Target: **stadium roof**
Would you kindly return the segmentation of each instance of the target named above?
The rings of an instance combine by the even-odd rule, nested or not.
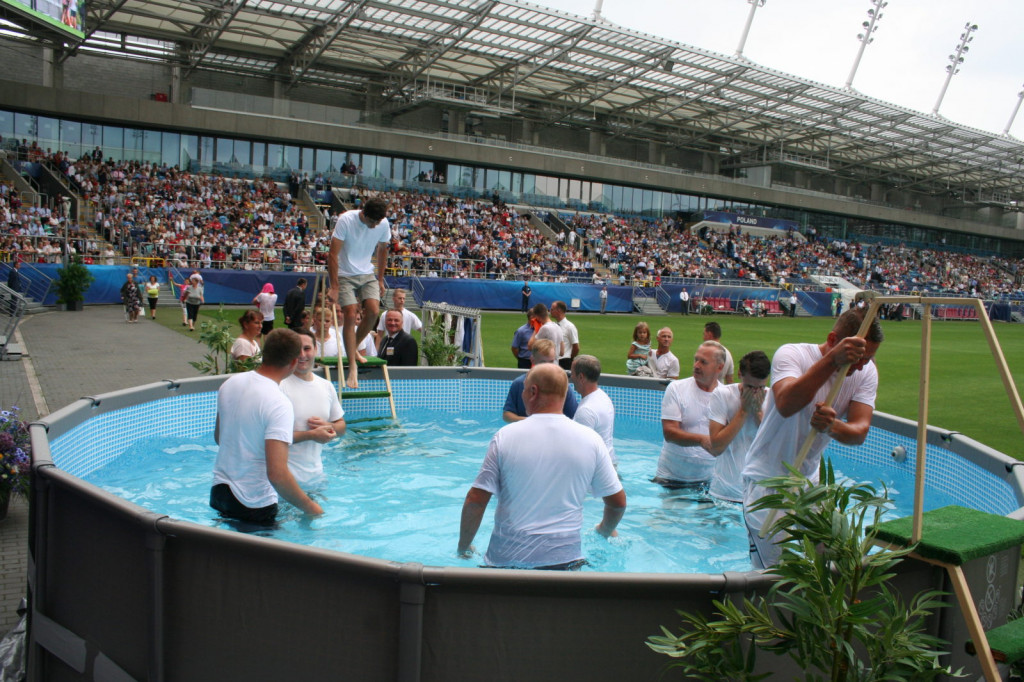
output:
[[[291,87],[308,84],[381,94],[383,111],[399,112],[430,102],[443,102],[483,116],[522,117],[537,127],[567,125],[599,130],[614,138],[653,140],[672,146],[711,152],[738,166],[768,160],[934,194],[952,193],[964,199],[1008,206],[1024,200],[1024,142],[974,128],[763,67],[751,62],[528,3],[500,0],[88,0],[86,43],[72,48],[103,49],[174,61],[187,73],[210,69],[279,79]]]

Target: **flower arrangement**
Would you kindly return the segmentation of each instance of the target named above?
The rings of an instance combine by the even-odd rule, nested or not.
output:
[[[30,481],[30,459],[31,449],[28,425],[19,418],[19,408],[15,405],[8,410],[0,411],[0,506],[5,507],[12,494],[27,495]]]

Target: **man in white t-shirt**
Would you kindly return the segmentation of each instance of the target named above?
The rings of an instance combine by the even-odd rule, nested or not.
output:
[[[681,305],[681,315],[689,315],[689,303],[690,299],[689,294],[687,289],[683,288],[680,292],[679,297]]]
[[[299,485],[305,489],[321,484],[325,479],[321,454],[324,445],[344,434],[346,427],[342,406],[332,383],[314,374],[313,369],[316,353],[315,335],[310,330],[298,330],[303,344],[297,365],[293,374],[282,381],[280,385],[282,391],[291,402],[294,410],[293,439],[288,451],[288,465]]]
[[[546,305],[542,303],[538,303],[530,309],[533,317],[531,322],[535,330],[533,335],[528,343],[528,348],[532,350],[536,341],[546,338],[552,342],[556,351],[556,358],[561,357],[564,344],[564,336],[560,327],[550,319],[549,311]]]
[[[288,446],[292,442],[294,413],[291,403],[280,390],[279,383],[295,370],[301,350],[301,340],[295,332],[281,328],[267,335],[260,367],[253,371],[233,375],[218,389],[215,440],[219,446],[214,468],[214,478],[209,504],[225,517],[259,525],[274,525],[280,496],[310,516],[323,514],[322,508],[301,489],[288,467]]]
[[[617,467],[617,459],[613,445],[615,414],[615,408],[609,396],[598,385],[601,374],[600,360],[593,355],[578,355],[572,362],[570,379],[576,391],[582,396],[573,419],[574,421],[592,429],[601,436],[608,450],[613,465]]]
[[[592,430],[565,417],[561,412],[568,386],[565,372],[552,362],[535,366],[527,375],[523,397],[527,406],[528,418],[501,428],[491,440],[482,466],[465,499],[461,519],[458,553],[466,559],[475,553],[473,542],[491,497],[498,496],[493,529],[484,561],[489,566],[569,570],[579,569],[585,561],[582,552],[583,502],[589,493],[604,500],[603,519],[594,529],[604,537],[613,536],[626,507],[626,497],[601,437]]]
[[[789,475],[783,463],[794,464],[797,454],[808,434],[818,432],[800,471],[812,481],[817,481],[821,455],[831,439],[847,445],[863,444],[869,431],[878,385],[878,374],[873,359],[884,337],[877,319],[871,324],[865,338],[855,336],[867,311],[854,309],[841,314],[823,344],[785,344],[775,354],[772,365],[772,379],[762,422],[748,452],[742,474],[744,481],[744,517],[752,543],[752,564],[757,569],[776,564],[781,551],[774,536],[759,537],[770,511],[750,509],[761,497],[774,492],[759,485],[766,478]],[[845,381],[832,406],[824,402],[838,376],[837,369],[849,365]]]
[[[679,359],[670,351],[674,336],[672,331],[669,327],[664,327],[657,332],[657,348],[649,354],[648,363],[654,373],[654,377],[659,378],[675,380],[679,379],[680,367]]]
[[[716,456],[714,472],[709,492],[714,498],[737,503],[742,502],[744,491],[741,475],[747,452],[761,422],[766,392],[765,388],[771,372],[771,362],[763,351],[752,351],[742,358],[739,365],[740,381],[729,385],[719,384],[712,396],[708,412],[711,453]]]
[[[559,300],[552,303],[550,310],[551,319],[558,325],[562,332],[562,351],[558,359],[559,366],[566,370],[570,369],[574,358],[579,354],[580,348],[578,331],[575,325],[566,317],[567,307],[565,303]]]
[[[716,341],[704,341],[694,355],[693,376],[673,382],[666,388],[662,403],[661,417],[664,441],[654,481],[667,487],[691,490],[702,497],[706,491],[712,477],[715,457],[709,452],[710,444],[707,412],[711,397],[718,384],[718,376],[724,361],[724,348]]]
[[[344,348],[349,361],[349,369],[346,384],[349,388],[358,388],[358,365],[366,361],[357,350],[357,339],[362,340],[373,328],[378,316],[381,293],[385,287],[384,280],[387,256],[391,237],[390,225],[386,217],[388,206],[382,198],[371,198],[363,203],[362,208],[344,212],[338,216],[332,237],[327,268],[330,285],[328,297],[342,306],[344,321],[343,334]],[[361,306],[363,310],[362,322],[356,323],[356,311]]]

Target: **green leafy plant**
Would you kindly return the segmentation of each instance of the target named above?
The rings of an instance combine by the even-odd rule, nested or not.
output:
[[[55,294],[57,303],[66,305],[69,309],[80,309],[85,293],[94,281],[94,277],[88,269],[82,262],[80,257],[76,257],[64,267],[58,268],[56,272],[57,276],[50,285]]]
[[[233,326],[226,318],[227,314],[222,303],[214,315],[215,320],[205,320],[200,323],[197,343],[205,344],[210,351],[204,355],[203,360],[195,361],[189,363],[202,374],[215,375],[248,371],[260,366],[260,355],[254,356],[242,361],[235,360],[230,353],[231,348],[237,335],[233,331]]]
[[[467,355],[450,340],[450,332],[446,331],[443,315],[436,315],[424,329],[420,349],[429,366],[455,366]]]
[[[20,418],[18,406],[14,406],[9,409],[0,411],[0,511],[5,510],[8,502],[13,495],[27,496],[30,484],[31,445],[27,423]]]
[[[763,597],[743,600],[741,605],[715,600],[713,615],[680,612],[684,628],[679,635],[662,626],[662,635],[651,636],[646,643],[655,651],[677,659],[670,665],[699,680],[761,680],[769,675],[755,672],[758,651],[787,656],[804,672],[804,680],[854,681],[929,680],[942,675],[960,675],[938,664],[946,642],[926,633],[926,621],[934,609],[945,606],[942,591],[924,591],[906,603],[888,584],[896,566],[911,549],[894,550],[874,547],[872,529],[889,505],[888,497],[866,484],[844,485],[837,482],[831,465],[823,462],[817,485],[791,468],[791,476],[767,480],[764,484],[777,492],[761,499],[755,508],[782,511],[770,531],[785,538],[779,563],[767,571],[778,579]]]

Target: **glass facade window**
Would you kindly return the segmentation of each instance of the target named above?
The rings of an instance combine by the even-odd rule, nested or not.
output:
[[[80,158],[84,152],[82,141],[82,124],[77,122],[61,120],[59,123],[59,134],[60,140],[59,149],[67,154],[73,159]]]

